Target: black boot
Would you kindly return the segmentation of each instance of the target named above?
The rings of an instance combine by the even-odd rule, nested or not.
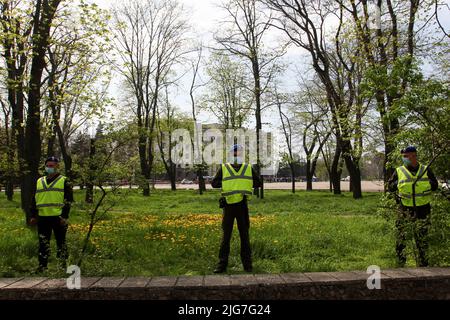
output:
[[[217,274],[220,273],[222,273],[226,272],[227,267],[223,265],[219,264],[214,270],[213,272]]]
[[[397,257],[396,266],[399,268],[404,268],[406,264],[406,258],[401,257]]]
[[[67,264],[66,260],[62,259],[61,258],[58,262],[58,267],[61,271],[66,272],[67,268]]]
[[[35,271],[35,274],[41,274],[45,272],[46,270],[47,272],[47,267],[45,266],[40,265]]]

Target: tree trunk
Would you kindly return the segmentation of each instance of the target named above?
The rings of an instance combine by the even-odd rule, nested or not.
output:
[[[170,168],[168,171],[171,184],[171,189],[172,191],[176,191],[176,165],[174,164],[171,161],[169,162]]]
[[[28,90],[28,106],[25,133],[25,157],[26,165],[22,193],[22,206],[25,212],[27,222],[29,222],[31,198],[36,190],[36,182],[39,177],[39,168],[41,157],[41,146],[40,127],[41,123],[40,114],[40,107],[42,80],[43,71],[46,65],[45,55],[49,44],[50,33],[50,29],[55,13],[61,0],[45,1],[37,0],[34,18],[34,23],[32,47],[32,56],[29,85]]]
[[[264,179],[262,175],[260,175],[261,185],[259,195],[262,200],[264,197]]]
[[[95,177],[93,176],[96,168],[94,161],[94,158],[96,153],[95,142],[95,138],[91,138],[90,143],[89,164],[89,177],[87,182],[86,183],[85,202],[88,203],[93,203],[94,197],[93,192],[93,188],[94,186],[93,181]]]
[[[259,198],[260,196],[260,188],[253,188],[253,195],[254,195]],[[258,175],[262,178],[260,175],[260,171],[259,166],[257,163],[254,167],[255,167],[255,169],[258,173]],[[258,143],[257,144],[258,146]]]
[[[148,187],[148,192],[147,196],[150,196],[150,182],[152,174],[153,163],[154,159],[154,155],[150,151],[148,163],[148,172],[146,180],[147,181],[146,184]],[[149,147],[149,150],[151,150],[151,147]],[[154,189],[154,186],[153,187]]]
[[[47,153],[46,151],[47,157],[50,157],[55,155],[55,150],[54,150],[56,135],[55,137],[54,130],[56,129],[53,129],[53,131],[50,136],[47,140]]]
[[[390,139],[390,135],[392,134],[385,132],[385,149],[384,166],[383,170],[384,180],[384,187],[385,193],[388,189],[388,182],[390,178],[393,174],[395,170],[395,168],[390,165],[389,160],[389,156],[395,149],[395,145],[394,145],[389,141]]]
[[[146,197],[150,196],[150,185],[147,179],[144,174],[144,179],[146,180],[142,182],[141,186],[143,189],[143,196],[148,196]]]
[[[22,186],[22,176],[25,171],[24,160],[25,139],[24,128],[24,98],[23,77],[27,60],[27,55],[23,53],[25,51],[20,40],[14,39],[24,36],[15,34],[14,37],[5,36],[2,40],[3,50],[2,54],[5,59],[7,70],[7,86],[8,100],[12,113],[11,138],[8,143],[11,149],[15,143],[17,149],[17,153],[19,165],[19,176]],[[8,12],[11,10],[9,2],[2,2],[3,18],[8,19]],[[13,26],[5,23],[1,31],[6,34],[12,31]],[[13,193],[13,186],[8,187],[8,181],[5,189],[8,199]],[[14,42],[16,42],[19,50],[19,53],[14,46]],[[9,151],[13,152],[13,148]],[[25,211],[23,204],[22,207]]]
[[[291,189],[292,193],[295,193],[295,167],[293,163],[290,163],[291,174],[291,178],[292,182],[291,180],[292,185]]]
[[[357,163],[350,158],[352,157],[348,155],[344,155],[344,159],[346,164],[347,170],[349,171],[351,186],[352,186],[353,198],[356,199],[362,198],[361,179],[361,174],[360,169]]]
[[[329,192],[332,192],[333,190],[333,186],[331,176],[331,167],[328,160],[327,161],[328,157],[325,155],[325,151],[322,149],[321,151],[324,161],[328,176],[329,184]],[[326,146],[326,148],[328,152],[328,148]],[[330,134],[331,136],[331,131]],[[325,147],[325,144],[324,145]]]
[[[11,98],[9,93],[8,93],[10,104],[12,100],[14,102],[12,110],[13,114],[13,129],[16,134],[16,140],[17,156],[19,164],[19,175],[21,194],[21,208],[25,213],[28,222],[28,213],[30,202],[27,202],[27,198],[30,196],[26,194],[24,178],[24,174],[26,169],[25,162],[25,132],[23,127],[24,119],[24,99],[23,90],[24,90],[22,82],[20,81],[16,92],[11,92]]]
[[[197,175],[199,186],[199,194],[202,195],[206,190],[206,186],[205,181],[203,177],[203,170],[200,168],[198,168],[197,171]]]
[[[87,203],[93,203],[93,184],[91,182],[87,182],[89,183],[86,183],[85,201]]]
[[[60,119],[61,111],[61,106],[57,104],[58,89],[55,83],[54,78],[56,70],[53,71],[49,78],[49,99],[52,118],[53,127],[53,131],[52,135],[53,139],[52,144],[54,143],[54,136],[56,135],[58,138],[59,146],[62,156],[64,162],[65,174],[70,180],[74,180],[74,175],[72,171],[72,160],[71,156],[68,151],[65,139],[64,134],[59,123]],[[51,154],[48,155],[53,155],[53,149]],[[50,144],[50,138],[49,141]]]
[[[51,128],[49,135],[47,139],[47,147],[46,156],[48,157],[55,156],[56,129],[55,126],[54,117],[52,113],[52,110],[50,110]],[[49,77],[48,83],[49,99],[50,108],[49,109],[52,109],[52,105],[55,103],[54,98],[53,87],[54,77],[53,72],[52,72]],[[44,118],[46,118],[49,110],[46,107]]]
[[[13,177],[9,176],[6,181],[5,190],[5,194],[7,198],[8,201],[12,201],[13,200],[14,190],[13,185],[12,178]]]
[[[7,136],[8,158],[8,172],[6,176],[5,187],[5,194],[7,198],[8,202],[13,200],[14,191],[14,187],[13,183],[15,172],[13,167],[14,161],[14,150],[12,145],[12,137]]]
[[[8,161],[7,172],[5,175],[5,194],[8,201],[12,201],[14,192],[13,188],[14,170],[13,163],[14,165],[14,152],[13,145],[14,135],[14,131],[9,129],[9,118],[7,115],[5,118],[5,133],[6,137],[7,157]]]
[[[256,109],[255,112],[256,127],[257,133],[256,131],[257,153],[257,166],[258,174],[260,174],[261,170],[260,152],[259,147],[260,149],[260,136],[262,127],[261,112],[261,93],[260,74],[260,70],[258,58],[255,54],[252,60],[252,66],[254,81],[254,89]],[[258,191],[258,188],[254,188],[254,194],[262,199],[264,196],[262,175],[261,177],[261,186]]]
[[[25,213],[25,217],[28,224],[31,215],[30,213],[31,199],[34,191],[33,191],[36,187],[36,180],[29,174],[24,174],[22,177],[20,186],[21,190],[21,206]]]
[[[58,137],[59,145],[62,155],[65,167],[65,174],[68,178],[72,180],[74,179],[74,175],[72,169],[72,159],[67,149],[66,142],[65,142],[63,133],[59,124],[56,125],[56,129]]]
[[[341,172],[342,172],[339,167],[339,165],[341,154],[341,149],[337,146],[335,152],[333,159],[331,167],[331,174],[330,179],[332,183],[333,187],[333,190],[334,194],[341,194],[341,188],[340,184]]]
[[[308,155],[306,166],[306,175],[307,185],[306,190],[308,191],[312,191],[313,189],[312,185],[312,181],[313,175],[311,171],[311,162]]]
[[[175,177],[172,173],[170,177],[171,187],[171,191],[176,191],[176,182]]]
[[[150,179],[150,172],[147,161],[145,160],[147,159],[146,154],[146,139],[144,135],[140,133],[139,140],[139,148],[138,146],[140,160],[141,174],[142,180],[140,184],[142,189],[143,189],[143,196],[149,196],[150,194],[150,187],[149,183]]]

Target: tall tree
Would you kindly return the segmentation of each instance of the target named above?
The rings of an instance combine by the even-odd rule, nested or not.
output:
[[[359,154],[352,143],[352,138],[356,129],[350,116],[355,114],[355,92],[353,74],[357,60],[345,56],[340,41],[335,41],[334,50],[330,50],[325,28],[328,15],[336,9],[329,7],[321,1],[313,2],[303,0],[299,1],[293,0],[264,0],[267,5],[278,14],[275,25],[286,34],[292,43],[308,52],[311,57],[313,68],[323,85],[332,117],[333,129],[337,139],[337,147],[341,152],[347,168],[351,177],[353,195],[355,199],[362,197],[361,182],[361,176],[359,166]],[[345,20],[341,14],[334,38],[338,38]]]
[[[272,22],[272,17],[270,13],[268,17],[262,10],[260,1],[256,0],[230,0],[222,7],[226,11],[230,19],[224,22],[223,26],[228,28],[225,32],[215,35],[216,41],[221,45],[224,50],[230,54],[235,55],[248,61],[253,80],[252,92],[255,104],[256,140],[257,163],[256,168],[259,174],[261,169],[260,152],[260,135],[262,128],[262,96],[278,70],[278,66],[274,63],[278,58],[284,54],[284,48],[277,50],[270,50],[264,49],[264,44],[263,40],[266,36]],[[262,198],[264,197],[263,182],[260,190],[255,189],[255,193]]]
[[[291,173],[291,192],[295,194],[295,177],[296,179],[295,168],[296,160],[294,159],[293,146],[293,141],[292,143],[293,135],[293,129],[291,123],[290,117],[287,116],[285,112],[282,108],[284,103],[285,105],[287,99],[277,92],[275,90],[275,102],[277,106],[282,128],[285,141],[288,151],[287,155],[287,160]]]
[[[189,91],[191,101],[192,113],[192,120],[194,121],[194,125],[197,125],[197,105],[196,101],[195,92],[198,88],[205,84],[198,84],[197,82],[199,79],[200,64],[202,59],[203,45],[200,45],[197,51],[197,56],[195,60],[191,61],[192,73],[192,79]],[[194,168],[196,172],[199,186],[199,194],[202,195],[206,190],[205,180],[203,174],[207,169],[207,165],[204,161],[203,156],[203,151],[204,150],[200,149],[196,151],[194,149],[196,145],[200,147],[200,141],[193,141],[198,138],[194,135],[194,139],[191,139],[192,145],[192,149],[194,150],[194,157],[196,156],[195,152],[198,152],[197,156],[201,157],[198,162],[202,162],[197,164],[194,158]]]
[[[73,134],[95,114],[101,112],[104,105],[108,100],[105,96],[106,88],[101,83],[107,76],[105,54],[108,50],[107,35],[107,14],[95,5],[88,5],[83,2],[66,4],[55,18],[55,27],[52,33],[52,42],[47,51],[49,64],[46,69],[48,86],[47,106],[50,116],[50,122],[47,147],[48,156],[55,154],[55,142],[58,141],[59,150],[64,161],[64,169],[67,177],[74,179],[72,155],[69,146],[69,140]],[[72,28],[75,24],[78,28]]]
[[[312,191],[313,187],[312,183],[316,169],[318,159],[325,144],[331,135],[332,131],[328,125],[329,124],[328,113],[328,106],[322,90],[316,86],[315,88],[305,82],[303,82],[304,90],[299,95],[295,103],[296,109],[295,113],[297,125],[303,128],[302,133],[302,144],[306,157],[306,180],[307,184],[306,189],[308,191]]]
[[[185,49],[186,32],[188,27],[184,14],[183,8],[176,0],[146,0],[142,1],[130,0],[122,3],[113,9],[114,30],[115,36],[114,42],[119,59],[116,70],[125,78],[135,100],[134,112],[136,116],[139,140],[138,146],[142,179],[141,185],[144,196],[150,196],[150,185],[149,185],[154,158],[153,146],[156,133],[157,106],[162,88],[170,81],[168,78],[174,67],[186,53]]]
[[[17,141],[19,161],[21,165],[21,204],[26,216],[28,222],[30,214],[29,209],[32,195],[35,191],[41,160],[41,93],[43,72],[47,64],[46,53],[50,43],[50,32],[56,12],[62,0],[37,0],[33,2],[22,4],[18,1],[3,0],[1,4],[3,33],[2,38],[2,43],[5,52],[4,57],[6,61],[7,69],[8,96],[8,100],[12,105],[14,121],[14,130],[17,134]],[[24,104],[25,96],[23,92],[27,94],[27,102],[26,119],[24,119]],[[29,66],[29,74],[25,71]],[[24,130],[18,128],[24,125]],[[31,51],[31,56],[26,55]]]
[[[25,160],[24,156],[25,152],[25,89],[27,85],[27,68],[29,64],[31,49],[30,50],[31,35],[33,24],[33,16],[26,13],[27,10],[32,8],[31,4],[25,7],[21,5],[20,1],[1,1],[1,25],[2,29],[0,34],[2,49],[2,56],[6,69],[6,77],[5,81],[6,85],[8,105],[11,110],[11,134],[15,145],[17,149],[17,155],[19,166],[19,174],[22,181],[25,170]],[[26,207],[22,206],[23,210]]]
[[[235,129],[242,128],[249,119],[249,113],[251,109],[252,97],[248,94],[248,90],[246,90],[247,82],[243,65],[237,61],[233,61],[230,57],[219,53],[214,53],[208,62],[207,73],[209,80],[206,87],[208,92],[202,96],[201,108],[210,112],[215,116],[220,124],[226,129]]]
[[[379,25],[372,26],[369,22],[378,13],[371,9],[371,3],[366,0],[334,0],[339,4],[341,12],[347,13],[356,32],[356,37],[359,47],[360,56],[368,66],[365,79],[368,93],[374,97],[383,131],[383,139],[385,155],[385,170],[384,175],[385,187],[395,168],[393,164],[389,162],[389,155],[396,150],[395,136],[401,132],[401,121],[396,102],[404,96],[413,79],[412,75],[414,59],[419,55],[426,56],[443,40],[448,39],[448,35],[443,29],[439,19],[438,10],[439,6],[445,5],[445,1],[410,0],[406,1],[378,0],[374,2],[379,14],[378,19]],[[433,21],[437,23],[440,28],[432,28]]]
[[[171,190],[176,192],[176,163],[174,163],[172,158],[173,152],[173,148],[174,144],[172,140],[173,136],[173,131],[178,128],[177,124],[176,113],[176,109],[170,104],[169,100],[169,96],[167,86],[165,89],[165,95],[164,99],[165,101],[162,105],[157,107],[157,126],[158,130],[157,135],[157,142],[159,150],[160,155],[170,181],[171,185]]]
[[[15,151],[13,143],[14,139],[13,132],[10,125],[11,121],[11,109],[9,104],[7,103],[0,97],[0,103],[3,114],[4,120],[4,132],[1,133],[4,138],[4,145],[0,145],[0,150],[2,150],[0,158],[0,164],[4,164],[0,170],[3,171],[2,178],[0,182],[4,182],[5,186],[5,193],[8,201],[12,201],[14,193],[14,184],[16,169],[14,164],[15,162]]]

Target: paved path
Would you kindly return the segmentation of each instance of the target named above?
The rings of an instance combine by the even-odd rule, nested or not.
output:
[[[362,181],[362,192],[380,192],[384,189],[383,185],[383,181]],[[275,182],[271,183],[265,182],[264,186],[267,189],[277,190],[275,189],[284,190],[291,190],[291,182]],[[322,181],[320,182],[313,182],[313,190],[329,190],[329,181]],[[177,189],[198,189],[198,184],[186,184],[176,183]],[[156,183],[155,186],[156,189],[171,189],[170,183]],[[296,190],[306,190],[306,182],[296,182]],[[349,181],[341,181],[341,187],[342,191],[349,191]],[[206,184],[207,189],[212,189],[210,183]],[[75,191],[79,189],[78,186],[74,186]],[[15,192],[20,192],[20,189],[15,189],[14,188]],[[138,188],[137,184],[136,186],[132,186],[133,189]],[[122,186],[125,189],[130,187],[128,186]]]
[[[81,289],[67,289],[67,279],[31,278],[0,278],[0,300],[11,300],[24,299],[28,300],[43,299],[59,300],[63,299],[134,299],[138,300],[183,299],[191,300],[202,299],[220,300],[277,299],[445,299],[450,300],[450,267],[445,268],[406,268],[381,270],[380,289],[369,289],[367,284],[368,274],[364,271],[340,272],[326,272],[271,274],[245,274],[231,275],[136,277],[81,277]]]
[[[362,181],[362,192],[380,192],[384,190],[383,181]],[[278,182],[274,183],[265,183],[264,186],[267,189],[279,189],[284,190],[291,189],[291,182]],[[313,182],[313,190],[329,190],[329,182],[325,181],[321,182]],[[198,184],[177,184],[177,189],[198,189]],[[296,182],[296,190],[306,190],[306,182]],[[344,192],[349,190],[349,181],[341,181],[341,188]],[[161,189],[170,189],[170,184],[156,184],[154,188]],[[211,186],[208,182],[207,189],[211,189]]]

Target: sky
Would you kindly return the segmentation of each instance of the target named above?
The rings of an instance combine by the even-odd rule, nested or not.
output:
[[[220,23],[226,16],[226,12],[217,7],[223,0],[179,0],[189,14],[189,21],[197,38],[202,40],[205,45],[213,45],[213,33],[221,27]],[[298,86],[299,74],[304,75],[311,69],[309,55],[301,49],[294,47],[290,47],[282,60],[288,67],[280,79],[280,91],[291,92],[298,90]],[[190,113],[191,107],[191,103],[189,95],[189,87],[191,79],[191,74],[188,74],[180,80],[176,90],[172,95],[172,102],[182,111]],[[267,110],[263,112],[262,120],[265,128],[269,131],[276,131],[280,126],[278,110]],[[271,31],[272,33],[268,35],[268,41],[272,46],[275,41],[280,41],[285,36],[278,31]],[[446,29],[450,31],[450,9],[441,13],[441,21]],[[218,121],[203,111],[199,116],[199,120],[203,123],[212,123]],[[118,0],[89,0],[96,3],[103,8],[109,8],[113,2]],[[120,83],[116,81],[111,87],[110,91],[112,96],[118,97],[120,94]],[[425,65],[424,70],[427,73],[433,73],[433,70],[427,70],[428,66]],[[255,123],[251,122],[248,126],[253,127]],[[446,1],[450,6],[450,0]],[[298,146],[300,154],[301,146]]]
[[[226,19],[226,12],[217,7],[221,4],[222,0],[179,0],[189,15],[189,22],[197,39],[201,41],[206,46],[216,46],[213,39],[213,35],[220,27],[220,22]],[[189,92],[192,74],[189,73],[179,81],[175,90],[171,95],[172,103],[182,111],[191,114],[191,103]],[[272,133],[272,140],[275,156],[278,159],[278,148],[280,143],[283,144],[282,135],[279,129],[280,125],[278,111],[265,110],[262,114],[263,130]],[[297,65],[301,65],[302,63],[297,64],[290,63],[279,84],[287,90],[294,91],[298,81],[294,81],[298,69]],[[218,120],[211,114],[202,110],[197,117],[197,120],[203,124],[212,123],[218,123]],[[120,99],[120,76],[110,85],[110,95],[117,99]],[[108,9],[116,0],[90,0],[103,8]],[[286,63],[290,57],[298,58],[299,49],[291,47],[283,59]],[[274,31],[267,35],[266,41],[271,42],[280,40],[280,31]],[[246,126],[251,129],[255,127],[254,117],[250,117],[250,121]],[[200,72],[200,83],[205,81],[206,77]],[[206,61],[209,54],[208,49],[204,54],[204,61]],[[298,144],[296,152],[302,153],[301,146]],[[306,60],[302,64],[306,65]]]
[[[216,30],[220,29],[220,22],[226,18],[226,12],[217,7],[222,3],[222,0],[179,0],[183,5],[189,14],[189,21],[193,28],[193,32],[198,39],[202,39],[204,46],[213,45],[213,35]],[[288,65],[290,66],[281,80],[281,85],[288,90],[293,90],[297,86],[297,82],[295,78],[295,74],[301,65],[306,65],[307,61],[300,59],[298,63],[292,63],[293,60],[298,59],[300,50],[296,48],[290,48],[287,53],[283,58],[283,62],[292,61]],[[183,111],[190,112],[191,108],[191,103],[189,95],[189,89],[191,78],[191,74],[187,74],[180,82],[173,99],[176,106]],[[103,8],[109,8],[114,1],[106,0],[91,0]],[[204,122],[218,122],[212,116],[202,113],[199,118]],[[267,123],[272,123],[279,120],[273,117],[277,115],[269,112],[263,120]],[[279,39],[280,31],[273,31],[267,38],[268,42],[275,38]],[[207,59],[208,51],[205,55],[205,60]],[[120,87],[117,84],[112,87]]]

